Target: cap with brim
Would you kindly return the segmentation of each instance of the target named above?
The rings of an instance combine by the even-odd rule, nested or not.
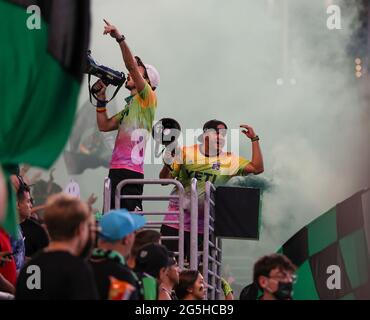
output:
[[[103,215],[100,222],[101,231],[99,235],[103,240],[111,242],[117,241],[122,239],[131,233],[141,228],[145,225],[146,221],[145,217],[138,214],[131,214],[128,210],[124,209],[110,211]]]
[[[139,251],[136,258],[136,262],[135,271],[140,272],[144,272],[149,274],[155,277],[157,277],[161,268],[165,268],[172,265],[172,259],[170,258],[169,253],[166,247],[162,245],[154,243],[150,243],[142,247]]]
[[[160,76],[158,70],[152,65],[143,63],[140,57],[136,56],[135,57],[135,58],[139,66],[141,66],[146,69],[145,70],[149,79],[151,87],[153,88],[157,88],[159,86],[160,80]]]
[[[170,251],[169,252],[168,267],[170,267],[177,264],[177,262],[174,252]]]

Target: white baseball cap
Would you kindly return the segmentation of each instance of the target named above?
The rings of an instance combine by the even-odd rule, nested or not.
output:
[[[149,64],[144,64],[139,56],[135,56],[135,58],[137,62],[138,65],[143,67],[145,68],[152,88],[157,88],[159,84],[160,80],[160,78],[159,73],[155,67]]]
[[[160,77],[159,73],[155,67],[151,65],[147,64],[144,64],[146,69],[147,74],[151,84],[152,88],[157,88],[160,82]]]

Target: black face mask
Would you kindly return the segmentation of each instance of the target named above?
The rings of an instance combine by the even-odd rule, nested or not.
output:
[[[278,300],[288,300],[292,299],[293,289],[293,283],[291,282],[280,282],[279,280],[277,291],[273,292],[272,295]]]

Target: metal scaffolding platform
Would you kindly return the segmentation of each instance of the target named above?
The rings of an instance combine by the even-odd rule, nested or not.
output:
[[[190,258],[189,265],[190,269],[196,269],[201,271],[205,282],[208,286],[207,294],[205,299],[217,300],[222,298],[221,281],[221,272],[222,248],[221,239],[216,237],[214,231],[214,209],[215,205],[214,196],[215,187],[209,182],[206,183],[206,189],[204,205],[204,230],[198,230],[198,198],[197,181],[194,177],[191,182],[190,203],[190,214],[191,218],[190,239]],[[178,251],[174,253],[178,256],[178,264],[181,269],[185,268],[184,253],[184,207],[185,193],[184,188],[179,181],[172,179],[127,179],[119,183],[115,191],[115,209],[120,208],[121,199],[140,199],[144,201],[168,201],[171,199],[179,199],[179,211],[150,211],[130,212],[146,216],[147,221],[146,228],[161,228],[162,222],[153,219],[154,216],[164,216],[167,214],[178,215],[179,220],[171,222],[179,225],[179,231],[178,236],[164,237],[162,239],[171,240],[178,240]],[[177,188],[177,195],[121,195],[122,188],[129,184],[156,185],[166,186],[171,185]],[[110,210],[111,205],[110,201],[111,188],[110,179],[106,177],[104,185],[104,200],[103,211],[106,212]],[[204,238],[202,251],[198,250],[198,233],[203,233]]]

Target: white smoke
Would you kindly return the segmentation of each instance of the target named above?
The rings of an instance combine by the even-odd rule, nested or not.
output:
[[[158,90],[158,110],[155,118],[172,117],[179,121],[183,128],[200,128],[205,121],[215,118],[225,121],[230,128],[237,128],[242,123],[251,124],[260,136],[265,163],[265,176],[275,186],[264,194],[263,203],[261,237],[259,241],[224,240],[224,264],[240,284],[247,284],[251,280],[253,263],[259,256],[276,250],[299,229],[339,202],[368,185],[369,169],[369,100],[362,101],[359,86],[366,84],[365,79],[356,79],[353,58],[348,56],[347,48],[357,21],[356,6],[345,5],[346,1],[267,0],[227,0],[148,1],[140,0],[93,0],[92,5],[92,35],[91,49],[100,62],[122,71],[124,67],[119,49],[115,41],[102,35],[104,17],[120,28],[133,51],[147,63],[155,65],[161,74],[161,84]],[[86,198],[91,193],[100,194],[107,170],[89,170],[76,180],[80,183],[82,195]],[[341,7],[341,30],[328,30],[326,7],[332,3]],[[241,138],[240,150],[245,157],[251,158],[251,146],[247,139]],[[147,177],[158,177],[160,166],[150,165],[145,168]],[[59,167],[59,179],[68,181],[61,161]],[[123,105],[123,97],[128,93],[123,89],[115,100]],[[81,103],[86,100],[87,92],[84,88],[81,93]],[[146,193],[154,192],[154,188],[147,187]]]

